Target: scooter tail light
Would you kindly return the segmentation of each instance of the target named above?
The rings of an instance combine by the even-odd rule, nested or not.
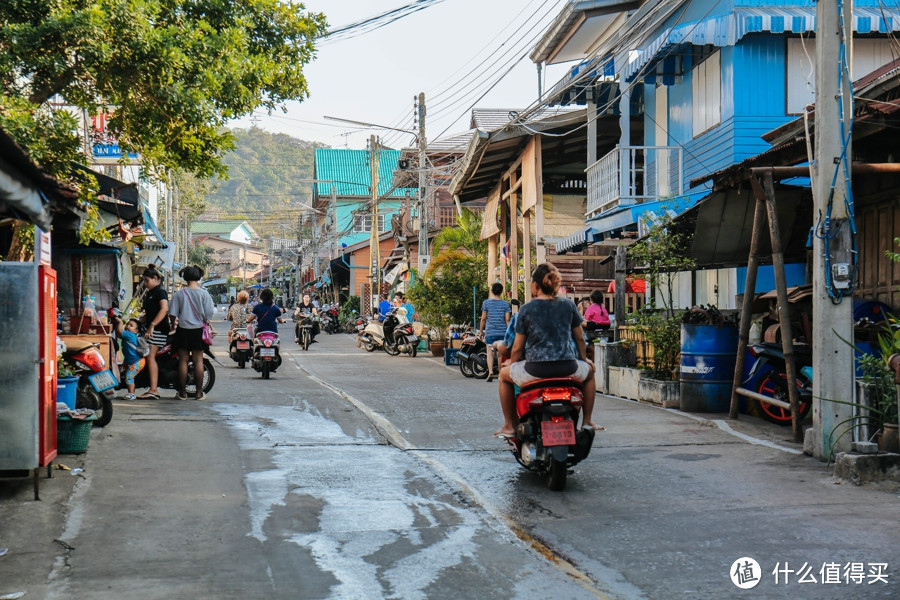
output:
[[[567,388],[546,388],[542,390],[542,397],[543,401],[548,402],[566,400],[572,400],[572,395],[571,390]]]
[[[752,357],[757,357],[760,355],[759,354],[755,346],[749,345],[751,346],[747,346],[747,348]]]
[[[266,339],[264,343],[266,347],[271,347],[272,343],[272,340],[270,339]]]
[[[104,370],[106,366],[106,362],[101,353],[95,348],[90,348],[77,357],[78,360],[86,365],[91,370],[98,372]]]
[[[240,339],[242,340],[246,340],[246,334],[240,334]]]

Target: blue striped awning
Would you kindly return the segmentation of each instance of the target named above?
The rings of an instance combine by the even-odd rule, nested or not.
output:
[[[753,33],[794,34],[814,32],[816,25],[816,6],[802,7],[789,7],[771,6],[738,8],[727,14],[714,16],[697,22],[682,24],[666,29],[635,54],[628,55],[623,58],[630,61],[623,67],[615,70],[625,73],[625,80],[630,81],[639,75],[649,63],[664,58],[670,50],[680,45],[711,45],[720,47],[733,46],[746,35]],[[853,8],[853,31],[859,34],[900,32],[900,9],[886,5],[882,8]]]
[[[574,233],[555,245],[556,254],[564,254],[568,252],[576,252],[582,250],[583,248],[592,244],[596,241],[596,235],[600,233],[591,226],[587,226]]]

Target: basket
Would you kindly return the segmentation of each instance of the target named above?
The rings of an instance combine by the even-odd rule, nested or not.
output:
[[[91,415],[83,419],[73,419],[66,415],[60,415],[57,420],[57,452],[60,454],[80,454],[86,452],[90,438],[90,434],[93,427],[93,422],[97,420],[97,416]]]

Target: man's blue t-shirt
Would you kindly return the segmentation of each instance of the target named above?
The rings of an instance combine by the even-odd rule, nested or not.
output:
[[[277,319],[282,315],[280,308],[273,304],[257,304],[252,311],[257,318],[256,332],[268,331],[277,333]]]
[[[533,299],[521,307],[517,315],[515,331],[526,335],[525,360],[529,362],[546,362],[578,359],[572,339],[572,330],[581,324],[582,318],[573,301],[567,298],[558,297],[551,300]]]
[[[378,312],[379,312],[378,321],[384,321],[384,319],[387,314],[391,309],[391,304],[389,300],[384,300],[379,303]]]

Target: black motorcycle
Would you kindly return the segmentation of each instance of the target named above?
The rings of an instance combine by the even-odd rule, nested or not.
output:
[[[386,316],[382,324],[384,337],[382,347],[386,353],[395,356],[401,353],[407,353],[412,357],[416,357],[419,340],[415,334],[412,326],[409,322],[401,323],[396,313],[396,309],[392,309]]]
[[[179,365],[179,358],[177,350],[171,345],[171,336],[164,347],[159,349],[156,356],[156,360],[158,368],[158,388],[178,389],[179,383],[178,369]],[[212,364],[208,358],[203,358],[203,381],[198,383],[204,394],[209,394],[215,382],[216,375]],[[198,384],[195,379],[194,362],[189,358],[185,393],[189,396],[195,396]],[[136,388],[149,387],[149,369],[145,365],[135,377],[135,384]],[[212,359],[217,359],[209,347],[204,350],[204,354]],[[121,380],[120,389],[125,389],[124,376]]]
[[[320,310],[322,327],[326,333],[330,334],[339,333],[341,330],[341,325],[339,317],[339,306],[336,304],[324,305]]]
[[[315,322],[315,317],[310,313],[302,313],[296,318],[298,319],[295,326],[295,337],[298,343],[304,350],[308,350],[314,338]]]
[[[477,379],[484,379],[488,376],[487,359],[487,347],[485,341],[480,337],[472,333],[468,333],[464,338],[457,354],[461,373],[466,377],[473,377]]]
[[[781,343],[763,343],[747,347],[756,360],[745,383],[756,380],[756,392],[763,395],[785,403],[789,403],[789,393],[785,355]],[[794,344],[794,362],[797,373],[796,386],[799,398],[800,418],[805,418],[812,405],[812,351],[808,345]],[[781,425],[790,425],[792,421],[792,413],[790,409],[761,401],[755,399],[760,415],[769,422]]]

